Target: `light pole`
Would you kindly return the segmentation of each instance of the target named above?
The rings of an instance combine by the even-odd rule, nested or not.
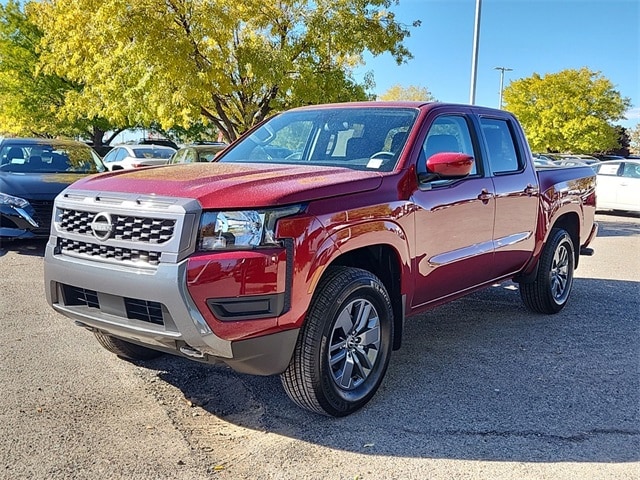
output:
[[[505,71],[512,71],[513,69],[506,67],[496,67],[493,69],[501,71],[500,78],[500,82],[499,103],[499,108],[502,109],[503,105],[503,93],[504,75]]]
[[[478,52],[479,44],[480,29],[481,7],[481,0],[476,0],[476,7],[474,27],[474,36],[472,56],[471,79],[469,103],[472,105],[475,104],[476,85],[477,73]]]

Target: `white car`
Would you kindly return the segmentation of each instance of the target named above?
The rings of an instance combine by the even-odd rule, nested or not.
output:
[[[597,202],[597,210],[616,210],[640,213],[640,160],[630,159],[625,159],[621,160],[615,160],[605,161],[597,165],[597,184],[596,188]]]
[[[176,150],[170,147],[155,145],[124,144],[116,146],[104,156],[103,162],[109,170],[130,169],[141,167],[167,164],[168,161]]]

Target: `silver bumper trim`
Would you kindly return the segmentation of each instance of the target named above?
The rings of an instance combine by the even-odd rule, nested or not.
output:
[[[133,341],[172,348],[178,350],[178,342],[183,342],[195,349],[212,356],[229,359],[233,358],[231,342],[217,337],[211,330],[186,289],[186,260],[175,264],[162,264],[152,271],[97,262],[54,254],[55,236],[47,245],[45,255],[45,289],[48,303],[57,311],[83,324],[125,339],[129,338]],[[127,318],[124,314],[122,305],[126,296],[159,303],[165,306],[167,315],[164,325],[157,325]],[[105,307],[100,309],[81,306],[64,305],[60,293],[60,283],[92,290],[98,293],[98,297],[104,300]]]

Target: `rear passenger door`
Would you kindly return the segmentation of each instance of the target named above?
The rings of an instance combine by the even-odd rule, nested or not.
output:
[[[483,140],[484,156],[489,167],[495,194],[495,220],[493,233],[495,252],[493,271],[495,279],[519,271],[529,260],[534,249],[539,203],[539,192],[537,175],[531,162],[527,159],[528,149],[521,131],[510,116],[500,117],[480,116],[478,119]]]

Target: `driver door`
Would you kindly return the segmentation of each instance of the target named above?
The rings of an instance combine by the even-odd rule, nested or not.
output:
[[[477,144],[471,135],[472,121],[464,111],[460,113],[439,115],[430,125],[421,148],[417,166],[418,175],[426,172],[426,159],[433,154],[445,151],[462,152],[474,157],[476,163],[470,175],[462,179],[448,180],[436,180],[423,185],[413,193],[412,200],[416,207],[415,220],[415,245],[414,268],[415,288],[412,307],[419,307],[486,282],[492,278],[493,238],[495,207],[495,197],[492,179],[485,175]]]

